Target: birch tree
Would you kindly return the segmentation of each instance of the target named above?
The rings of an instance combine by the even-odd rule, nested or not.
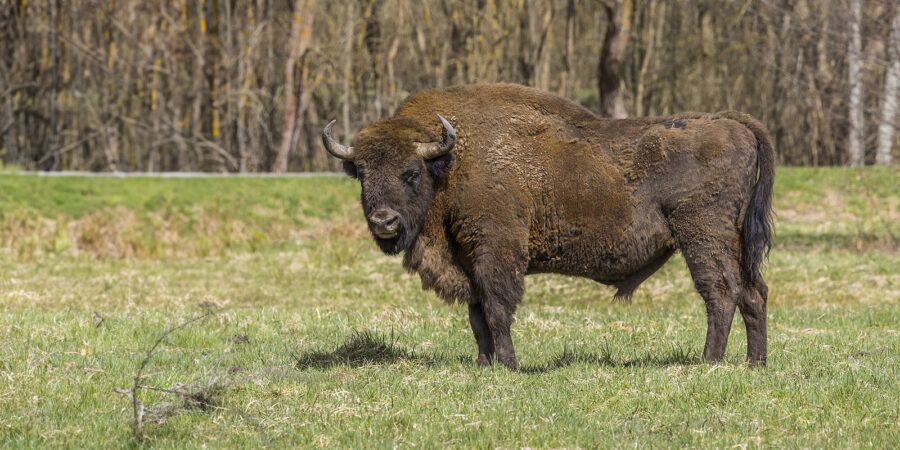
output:
[[[49,131],[47,156],[52,160],[50,167],[52,169],[56,168],[58,161],[57,107],[59,84],[58,72],[59,60],[57,52],[58,42],[58,35],[57,0],[50,0],[49,4],[50,12],[49,36],[51,81],[49,115]]]
[[[285,96],[284,121],[280,146],[272,167],[272,172],[283,173],[288,170],[288,158],[295,139],[298,118],[302,117],[306,110],[308,97],[304,98],[298,91],[303,88],[302,84],[297,87],[295,77],[298,61],[305,56],[310,47],[316,0],[295,0],[292,17],[290,40],[290,54],[285,63],[285,80],[284,84]]]
[[[863,115],[863,91],[860,58],[862,46],[861,30],[862,0],[851,0],[850,5],[848,47],[848,84],[849,126],[847,142],[848,156],[848,164],[853,167],[863,166],[865,162],[863,135],[864,120]]]
[[[895,11],[891,27],[891,32],[887,49],[889,65],[886,72],[882,116],[878,131],[878,144],[876,152],[876,164],[890,165],[892,160],[892,150],[896,126],[896,115],[898,107],[898,88],[900,88],[900,6],[895,6]]]
[[[412,92],[469,83],[512,82],[556,92],[605,117],[666,115],[681,111],[742,110],[759,118],[770,130],[780,163],[795,165],[862,164],[868,143],[878,164],[897,156],[900,86],[896,0],[827,0],[472,0],[171,0],[152,2],[137,0],[0,0],[0,160],[30,170],[210,171],[337,170],[318,140],[322,125],[337,117],[345,143],[368,123],[388,115]]]

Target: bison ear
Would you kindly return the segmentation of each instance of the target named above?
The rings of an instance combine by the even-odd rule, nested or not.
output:
[[[426,161],[426,164],[431,177],[437,180],[442,179],[448,174],[454,163],[454,154],[451,152],[448,153],[439,157]]]
[[[358,179],[358,173],[356,165],[351,161],[344,160],[342,166],[345,173],[349,176],[355,179]]]

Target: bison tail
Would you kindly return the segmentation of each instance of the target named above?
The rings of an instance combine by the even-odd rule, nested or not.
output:
[[[745,282],[750,286],[755,285],[761,276],[760,270],[763,260],[767,258],[772,245],[773,226],[772,198],[775,170],[775,154],[767,132],[764,126],[749,115],[738,113],[724,113],[725,117],[738,121],[752,131],[757,142],[757,161],[758,177],[744,217],[741,240],[741,266]]]

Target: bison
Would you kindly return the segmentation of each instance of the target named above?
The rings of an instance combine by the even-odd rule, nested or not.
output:
[[[767,356],[767,288],[759,269],[771,246],[771,204],[775,156],[764,126],[750,116],[739,112],[683,113],[672,116],[616,120],[601,118],[567,99],[523,86],[508,84],[485,84],[424,91],[407,97],[392,117],[372,123],[360,131],[350,147],[336,142],[331,135],[333,120],[321,134],[327,151],[343,161],[344,171],[360,181],[362,209],[376,244],[387,254],[403,253],[403,266],[420,277],[423,288],[435,291],[444,301],[466,303],[478,350],[477,363],[486,367],[495,359],[512,369],[519,368],[510,333],[514,313],[523,296],[525,274],[555,273],[589,278],[617,288],[616,297],[626,298],[680,249],[706,307],[708,327],[703,357],[712,363],[723,358],[736,306],[740,309],[747,331],[747,356],[750,366],[765,365]]]

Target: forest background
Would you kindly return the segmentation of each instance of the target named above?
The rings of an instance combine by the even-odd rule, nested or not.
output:
[[[337,170],[336,162],[327,157],[318,136],[329,119],[338,118],[337,137],[347,143],[364,124],[389,115],[406,96],[422,89],[498,81],[526,84],[571,98],[605,117],[663,115],[683,111],[743,110],[763,120],[774,138],[780,165],[847,165],[890,164],[900,153],[897,110],[900,81],[900,2],[889,0],[331,0],[0,0],[0,156],[3,164],[29,170],[267,172]]]

